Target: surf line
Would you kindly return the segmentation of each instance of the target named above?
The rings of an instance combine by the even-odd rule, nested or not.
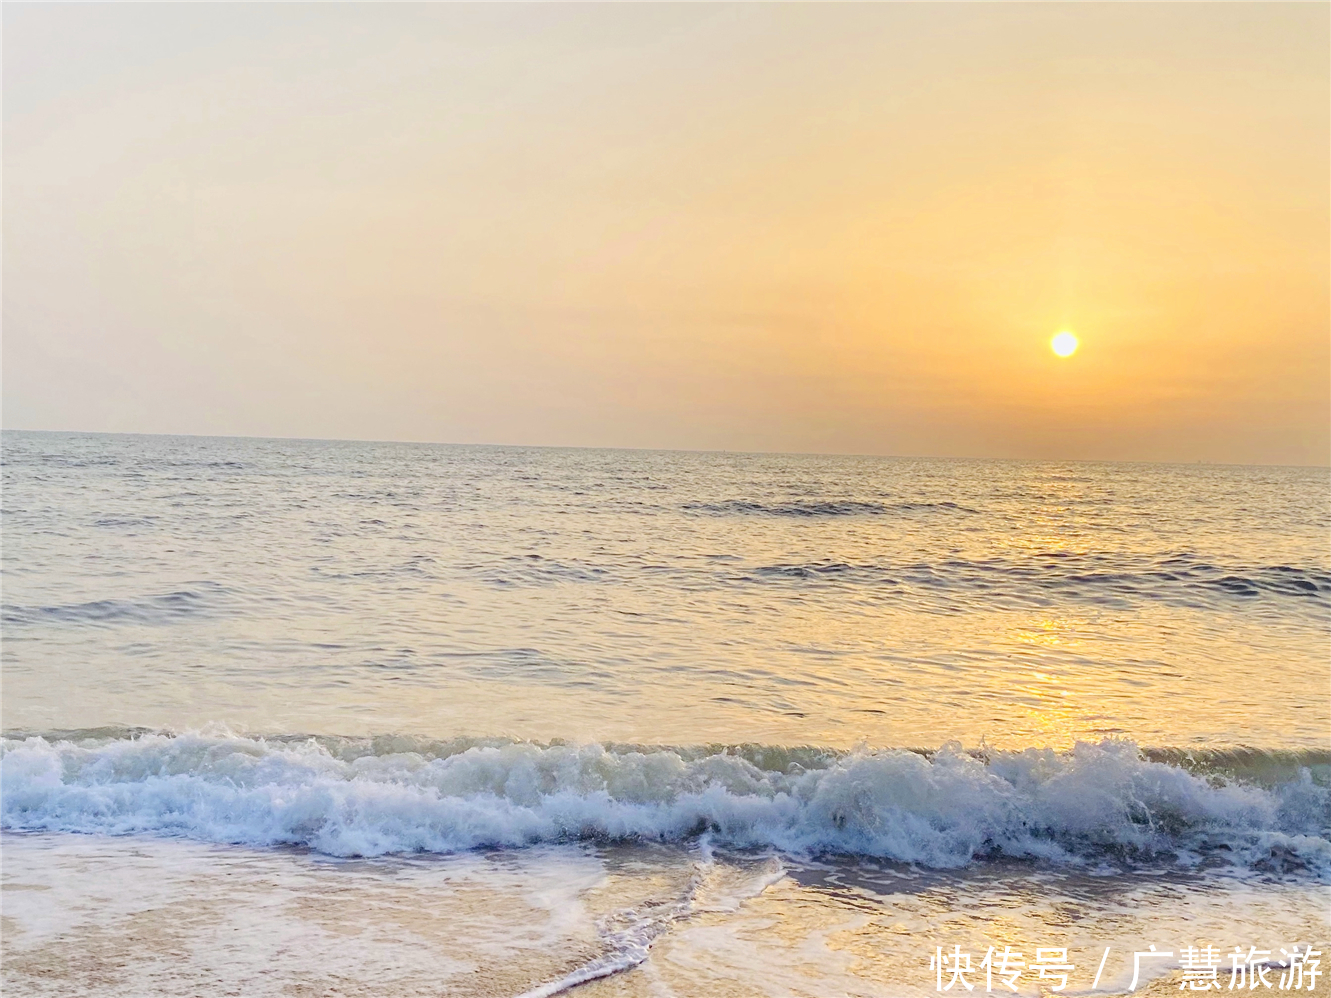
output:
[[[710,843],[705,835],[700,843],[701,859],[695,865],[687,887],[678,898],[669,902],[648,903],[654,910],[644,913],[632,908],[619,911],[601,920],[601,936],[609,946],[604,954],[579,966],[562,978],[539,985],[516,998],[551,998],[588,982],[621,973],[645,962],[655,941],[677,922],[686,920],[696,912],[697,897],[716,867]],[[744,900],[758,895],[785,876],[784,867],[770,858],[765,873],[752,882],[752,888],[737,897],[731,910]],[[630,920],[624,928],[612,930],[607,926],[623,919]]]

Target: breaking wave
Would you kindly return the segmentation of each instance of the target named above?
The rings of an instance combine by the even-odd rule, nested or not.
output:
[[[1131,741],[1080,742],[1072,751],[968,752],[953,743],[933,752],[737,746],[680,748],[463,739],[248,737],[225,732],[174,734],[100,730],[5,738],[0,763],[0,825],[9,830],[164,835],[255,846],[295,845],[338,856],[455,851],[575,840],[686,841],[702,835],[727,848],[773,848],[793,854],[856,854],[949,869],[1004,855],[1076,863],[1090,861],[1216,863],[1331,878],[1331,759],[1326,752],[1270,753],[1247,749],[1195,757],[1181,750],[1140,751]]]

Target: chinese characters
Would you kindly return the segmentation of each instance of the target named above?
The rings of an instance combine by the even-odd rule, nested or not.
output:
[[[1312,944],[1279,947],[1279,959],[1273,956],[1272,950],[1237,946],[1225,957],[1210,943],[1204,946],[1188,945],[1175,950],[1160,950],[1152,943],[1147,950],[1132,952],[1132,976],[1128,991],[1137,991],[1143,971],[1177,969],[1181,971],[1179,989],[1193,991],[1274,989],[1285,991],[1313,991],[1320,976],[1321,951],[1313,949]],[[929,962],[939,992],[972,992],[982,983],[986,992],[1018,991],[1022,980],[1056,993],[1065,990],[1076,968],[1069,958],[1069,948],[1037,947],[1031,959],[1008,944],[1000,948],[991,945],[977,965],[971,954],[955,944],[949,952],[939,945]],[[1106,946],[1090,989],[1097,990],[1111,949]]]

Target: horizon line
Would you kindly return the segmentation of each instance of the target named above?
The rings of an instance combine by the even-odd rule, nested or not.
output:
[[[1331,471],[1331,464],[1242,463],[1203,460],[1187,461],[1159,461],[1137,459],[1081,458],[1038,458],[865,453],[861,452],[819,451],[741,450],[673,447],[640,447],[617,445],[532,444],[462,442],[434,440],[401,440],[366,438],[279,436],[252,434],[234,434],[13,428],[0,426],[0,434],[16,433],[138,437],[177,437],[214,440],[245,440],[287,442],[385,444],[433,447],[464,447],[517,449],[613,451],[712,455],[865,458],[884,460],[968,461],[979,462],[1147,465],[1175,467],[1278,468]]]

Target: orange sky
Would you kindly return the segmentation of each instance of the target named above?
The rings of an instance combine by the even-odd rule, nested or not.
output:
[[[6,427],[712,449],[1327,464],[1331,418],[1328,259],[1331,93],[1327,5],[1229,4],[582,6],[238,5],[4,6],[4,423]],[[1082,338],[1072,359],[1054,358],[1047,341],[1063,327]]]

